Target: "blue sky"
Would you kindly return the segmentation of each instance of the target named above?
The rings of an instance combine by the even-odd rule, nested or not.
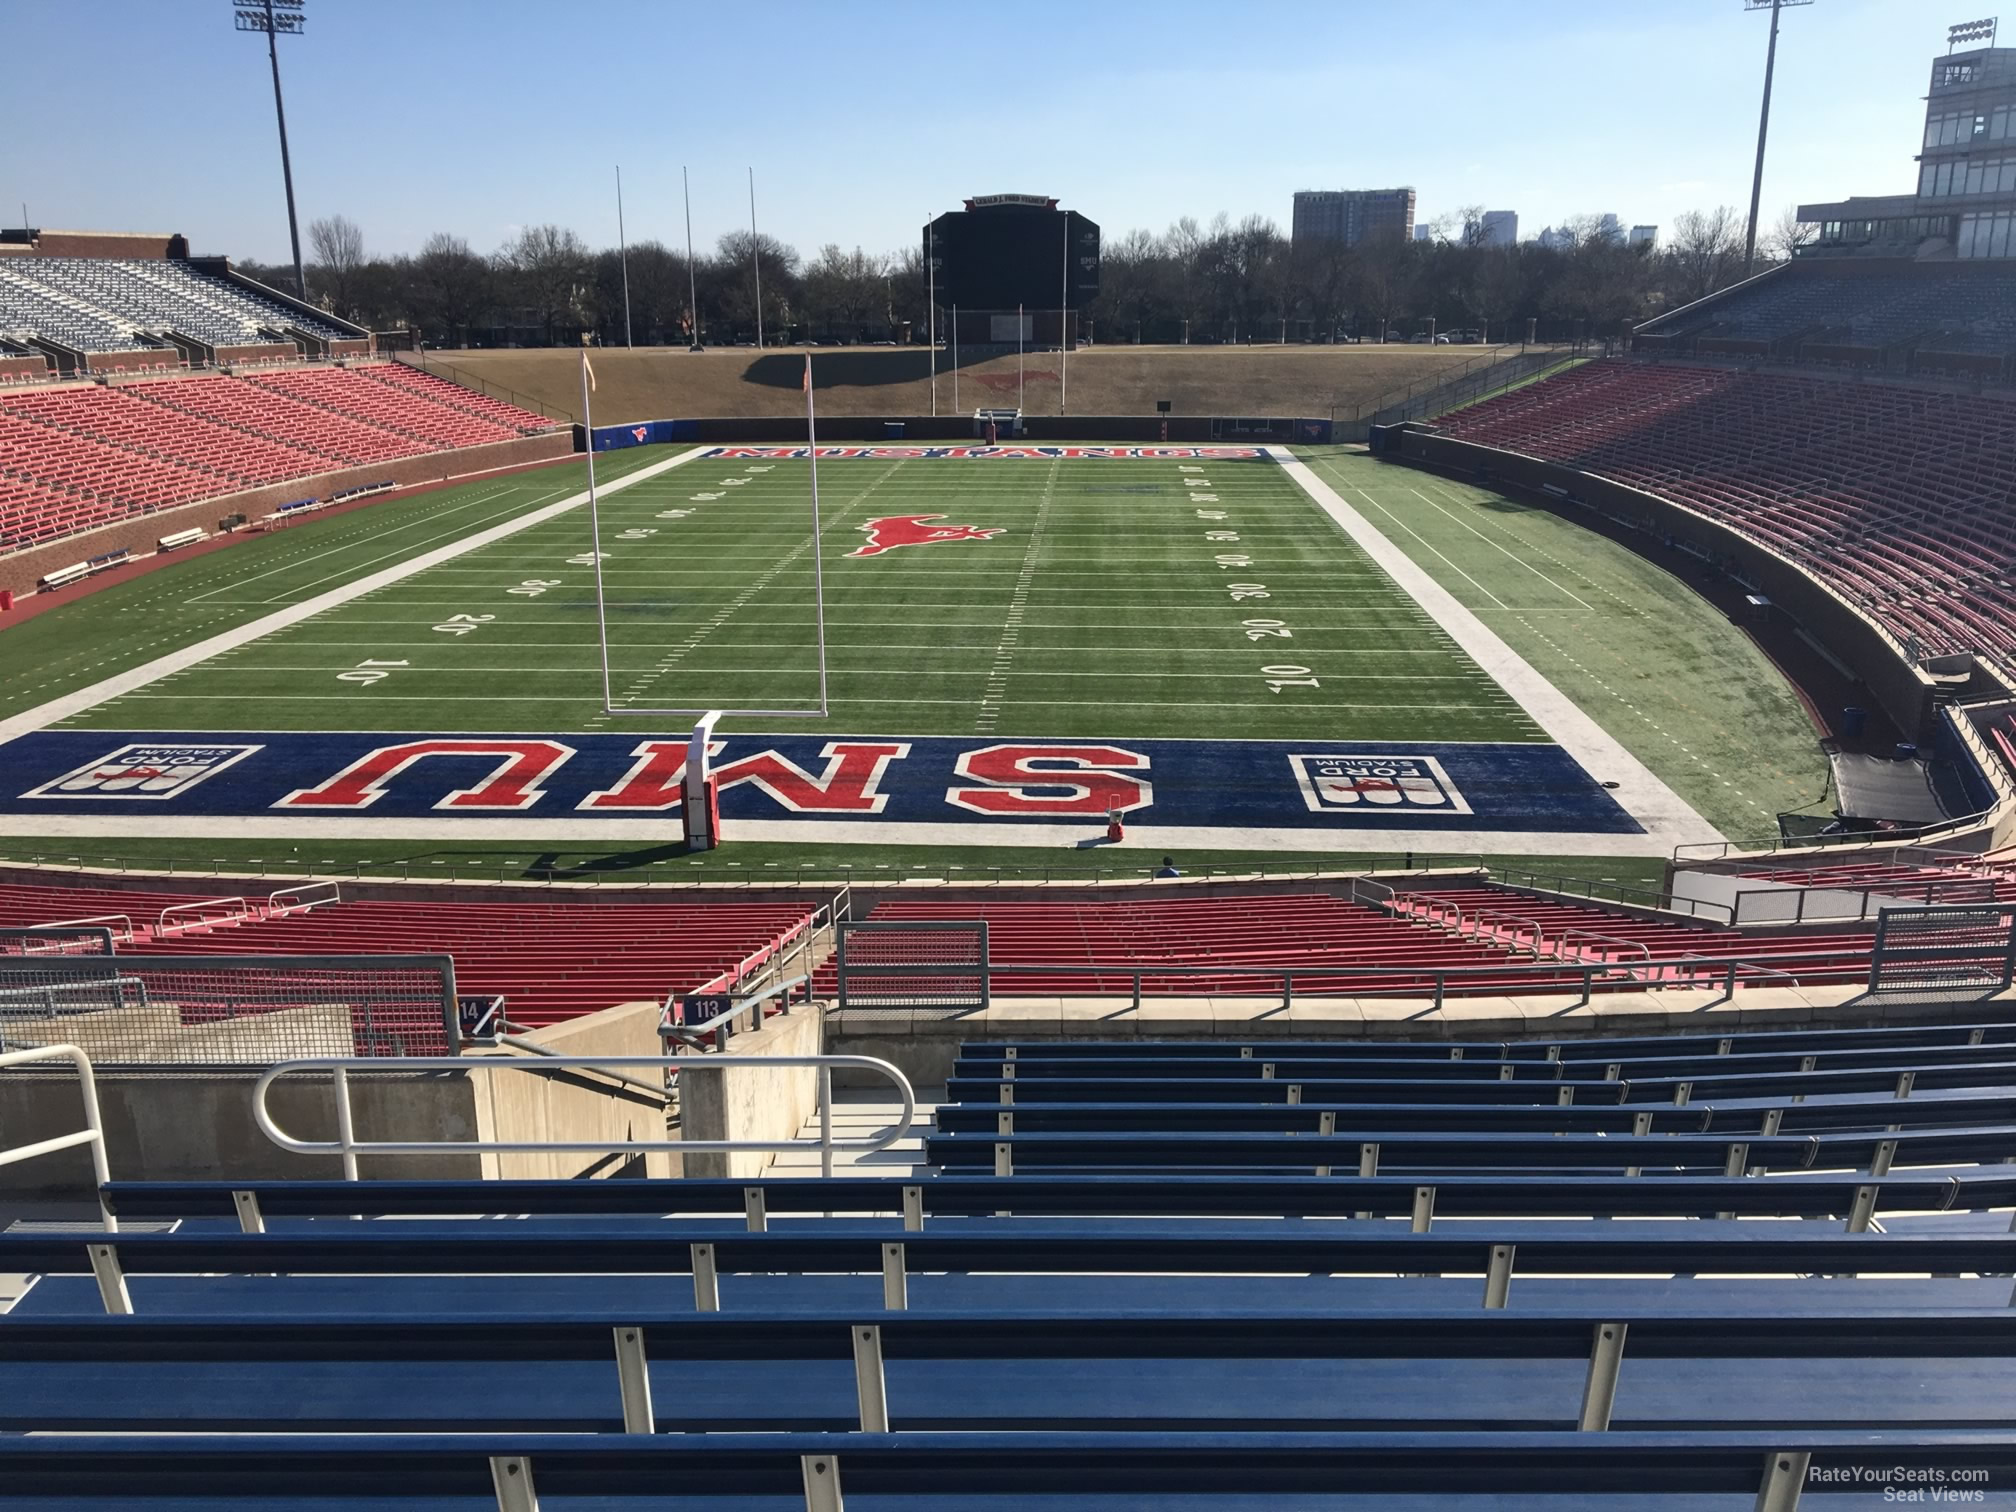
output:
[[[911,242],[925,218],[975,192],[1046,192],[1100,221],[1108,238],[1185,215],[1264,213],[1286,227],[1294,189],[1415,185],[1424,220],[1474,202],[1518,211],[1523,235],[1578,212],[1666,225],[1687,208],[1747,204],[1767,20],[1733,0],[1153,0],[1030,0],[1000,8],[889,0],[747,0],[727,5],[648,0],[311,0],[308,35],[280,41],[301,218],[344,212],[363,227],[369,252],[411,251],[438,229],[492,251],[524,223],[559,221],[599,246],[615,242],[614,164],[622,163],[628,237],[681,242],[680,165],[691,165],[696,243],[748,224],[746,168],[754,167],[761,229],[807,251],[828,240],[883,252]],[[0,220],[52,227],[183,231],[196,251],[281,261],[288,245],[264,41],[234,32],[225,0],[0,1],[0,54],[32,107],[0,136]],[[1824,0],[1786,13],[1763,202],[1765,223],[1792,201],[1910,190],[1929,60],[1964,9],[1910,0]],[[111,77],[155,82],[127,93],[64,84]]]

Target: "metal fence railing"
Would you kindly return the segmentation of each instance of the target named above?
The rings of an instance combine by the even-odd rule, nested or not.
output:
[[[452,958],[442,955],[325,956],[69,955],[0,955],[0,1052],[62,1043],[77,1046],[104,1070],[243,1068],[308,1056],[455,1055],[460,1047]]]
[[[110,925],[70,925],[0,928],[0,957],[27,957],[57,955],[109,956],[114,953],[114,931]]]
[[[947,1016],[986,1009],[989,1002],[989,930],[985,920],[871,920],[841,920],[836,927],[836,993],[843,1012],[859,1019],[887,1010],[905,1018],[927,1011]]]
[[[1344,997],[1419,998],[1425,1011],[1439,1012],[1449,999],[1478,994],[1513,996],[1576,994],[1578,1004],[1588,1004],[1598,992],[1673,988],[1715,990],[1731,1000],[1739,988],[1808,985],[1864,985],[1883,978],[1883,948],[1879,939],[1868,951],[1834,949],[1769,954],[1684,954],[1651,958],[1589,959],[1616,951],[1582,950],[1575,957],[1456,967],[1239,961],[1202,965],[1130,961],[989,962],[984,969],[990,1001],[1017,994],[1127,999],[1136,1009],[1149,997],[1276,997],[1284,1009],[1301,1000]],[[1937,979],[1944,993],[1957,984],[1978,984],[1984,995],[2006,981],[2016,950],[2016,919],[2002,912],[1995,928],[1981,923],[1982,910],[1957,910],[1967,916],[1967,929],[1929,937],[1921,928],[1910,942],[1910,962],[1923,980]],[[930,980],[945,969],[931,962],[881,964],[879,976]],[[907,1017],[957,1016],[940,1005],[919,1005]],[[906,1016],[880,990],[873,1010],[887,1016]],[[835,1011],[849,1013],[848,984],[840,984]]]

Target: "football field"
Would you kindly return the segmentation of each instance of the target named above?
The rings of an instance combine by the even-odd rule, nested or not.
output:
[[[815,549],[812,464],[798,447],[640,448],[603,457],[597,497],[536,472],[368,512],[325,546],[220,552],[106,596],[106,615],[217,631],[0,720],[21,783],[0,802],[17,833],[75,836],[147,833],[428,837],[483,826],[491,838],[660,838],[680,807],[686,736],[698,711],[725,710],[710,748],[729,838],[859,843],[1052,845],[1117,811],[1141,827],[1140,843],[1348,851],[1387,846],[1650,855],[1714,831],[1508,645],[1389,538],[1390,530],[1283,451],[1257,447],[859,447],[821,449]]]
[[[1324,738],[1384,741],[1531,741],[1545,738],[1512,699],[1265,457],[1210,462],[830,459],[820,468],[830,720],[834,733],[1077,737]],[[59,728],[586,732],[648,726],[605,710],[590,512],[581,508],[368,593],[74,716]],[[819,692],[808,463],[704,458],[601,498],[599,513],[611,703],[629,709],[816,709]],[[313,560],[218,582],[187,594],[188,607],[280,608],[326,590]],[[803,729],[804,719],[727,721],[723,731]],[[897,543],[963,525],[971,537]]]

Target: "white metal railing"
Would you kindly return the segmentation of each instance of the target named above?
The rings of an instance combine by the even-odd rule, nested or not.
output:
[[[155,925],[156,936],[165,936],[171,931],[179,932],[194,928],[220,923],[249,921],[255,917],[248,901],[242,895],[176,903],[163,908]],[[169,915],[181,912],[224,908],[235,904],[235,911],[214,915],[198,912],[193,917],[178,919],[171,923]]]
[[[341,901],[340,887],[336,881],[313,881],[276,890],[270,893],[265,901],[264,911],[265,917],[277,917]]]
[[[822,1175],[831,1176],[835,1152],[870,1153],[890,1147],[909,1133],[916,1113],[915,1091],[900,1069],[878,1058],[850,1055],[782,1056],[720,1056],[557,1056],[532,1059],[477,1057],[363,1058],[319,1058],[282,1062],[265,1071],[253,1088],[253,1113],[258,1128],[276,1146],[293,1153],[340,1156],[345,1180],[359,1180],[358,1156],[527,1153],[680,1154],[781,1153],[813,1148],[820,1150]],[[530,1071],[648,1067],[679,1074],[718,1073],[744,1068],[817,1068],[819,1137],[776,1140],[473,1140],[469,1141],[359,1140],[355,1132],[349,1073],[354,1070],[376,1073]],[[903,1103],[896,1124],[867,1140],[835,1140],[832,1129],[832,1071],[842,1068],[869,1070],[893,1083]],[[281,1077],[317,1072],[330,1072],[335,1087],[336,1140],[301,1140],[279,1128],[266,1105],[270,1087]]]
[[[112,931],[114,943],[131,943],[136,936],[130,915],[118,913],[65,920],[31,926],[46,929],[85,928],[106,928]]]
[[[88,1056],[75,1045],[53,1044],[0,1053],[0,1071],[16,1065],[55,1060],[69,1060],[77,1070],[86,1128],[13,1148],[0,1148],[0,1167],[76,1147],[88,1145],[92,1161],[103,1230],[117,1233],[117,1221],[106,1203],[105,1188],[111,1180],[94,1073]]]

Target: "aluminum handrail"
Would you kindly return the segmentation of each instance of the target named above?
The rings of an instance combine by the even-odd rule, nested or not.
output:
[[[16,1065],[55,1060],[68,1060],[77,1070],[86,1128],[12,1148],[0,1148],[0,1167],[80,1146],[89,1146],[103,1230],[117,1233],[117,1221],[106,1201],[105,1190],[110,1178],[101,1111],[92,1064],[85,1052],[75,1045],[53,1044],[0,1053],[0,1071]]]
[[[1537,962],[1547,948],[1547,938],[1544,928],[1538,921],[1500,909],[1476,909],[1471,912],[1469,936],[1473,940],[1503,945],[1514,952],[1529,948]],[[1527,946],[1515,930],[1510,937],[1500,932],[1507,926],[1519,926],[1531,931],[1531,943]],[[1458,934],[1463,933],[1459,924]]]
[[[222,897],[192,900],[168,905],[161,912],[155,923],[156,935],[166,935],[171,928],[179,932],[206,924],[251,921],[256,918],[250,903],[241,894]],[[223,915],[213,919],[201,916],[170,924],[168,916],[180,910],[200,909],[236,903],[239,911],[235,914]]]
[[[1650,949],[1646,942],[1589,930],[1574,929],[1565,931],[1557,936],[1556,942],[1562,949],[1571,948],[1571,942],[1583,940],[1621,946],[1628,950],[1637,951],[1639,961],[1650,962]]]
[[[306,881],[295,886],[278,889],[268,894],[264,907],[266,917],[280,916],[342,901],[339,882],[329,881]],[[327,889],[328,896],[308,897],[317,889]]]
[[[835,1152],[870,1153],[890,1147],[909,1133],[917,1110],[914,1090],[903,1072],[885,1060],[855,1055],[809,1056],[560,1056],[536,1059],[468,1057],[365,1058],[339,1057],[292,1060],[272,1066],[255,1083],[252,1099],[255,1124],[273,1144],[292,1153],[341,1156],[345,1179],[358,1180],[358,1154],[403,1155],[545,1153],[653,1154],[782,1153],[811,1148],[820,1150],[822,1175],[831,1175]],[[754,1067],[816,1068],[819,1073],[819,1138],[812,1140],[473,1140],[467,1141],[359,1140],[355,1133],[349,1078],[350,1071],[389,1073],[525,1070],[540,1072],[613,1067],[675,1070],[684,1075]],[[866,1140],[836,1140],[832,1133],[832,1071],[841,1068],[870,1070],[894,1084],[903,1106],[899,1119],[889,1128]],[[300,1140],[279,1128],[267,1106],[268,1091],[279,1077],[329,1071],[336,1086],[337,1140]]]
[[[114,936],[115,940],[123,937],[129,944],[133,941],[135,932],[130,916],[120,913],[85,917],[42,924],[33,927],[49,929],[60,929],[76,927],[107,927],[116,923],[124,927]]]

